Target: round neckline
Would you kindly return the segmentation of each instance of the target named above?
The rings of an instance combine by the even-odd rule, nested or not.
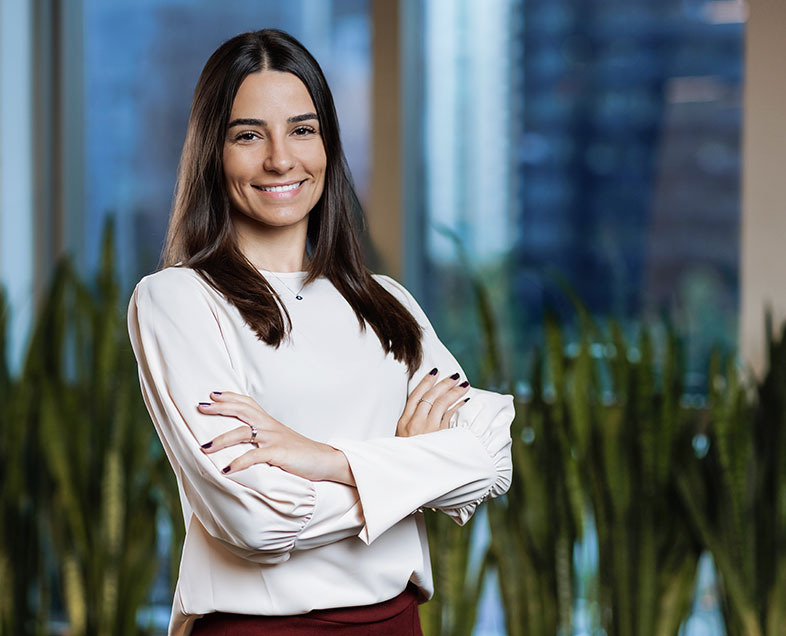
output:
[[[308,273],[307,271],[287,272],[277,272],[270,270],[266,270],[262,268],[257,268],[260,272],[272,274],[276,276],[281,277],[292,278],[304,275]]]

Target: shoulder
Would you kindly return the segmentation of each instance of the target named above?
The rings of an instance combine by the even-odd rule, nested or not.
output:
[[[372,274],[372,276],[379,284],[407,307],[411,309],[413,304],[416,304],[414,298],[410,292],[406,289],[404,285],[390,276],[382,274]]]
[[[430,322],[425,312],[410,291],[400,282],[389,276],[381,274],[372,274],[373,278],[398,300],[403,304],[420,324],[430,327]]]
[[[134,305],[140,310],[152,309],[169,313],[186,313],[211,306],[211,289],[207,282],[193,269],[185,267],[168,267],[142,278],[135,287],[129,305],[129,312]]]
[[[165,268],[142,278],[136,285],[135,292],[140,291],[155,296],[171,296],[192,295],[200,290],[207,291],[210,285],[194,270],[190,268],[173,266]]]

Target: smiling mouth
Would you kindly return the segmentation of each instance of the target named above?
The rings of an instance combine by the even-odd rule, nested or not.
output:
[[[295,190],[299,188],[306,180],[302,180],[291,184],[275,186],[266,186],[252,185],[254,188],[264,192],[286,192]]]

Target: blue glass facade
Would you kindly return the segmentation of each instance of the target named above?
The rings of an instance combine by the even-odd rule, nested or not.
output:
[[[689,371],[701,370],[712,345],[731,349],[736,342],[740,208],[740,146],[743,27],[742,3],[677,0],[622,2],[575,0],[511,0],[487,3],[455,2],[444,11],[424,9],[425,35],[444,44],[429,43],[425,55],[425,130],[446,113],[461,120],[460,146],[426,147],[427,171],[437,176],[447,168],[457,186],[453,200],[439,194],[452,213],[426,203],[424,229],[432,233],[434,223],[450,223],[495,295],[513,376],[525,377],[527,352],[538,342],[543,311],[552,307],[566,319],[573,313],[563,285],[575,290],[594,316],[619,318],[632,332],[641,320],[665,315],[691,340]],[[426,296],[440,316],[447,337],[469,357],[477,357],[476,339],[463,337],[461,324],[473,323],[472,297],[458,292],[464,273],[457,257],[430,244],[430,287]],[[478,233],[502,236],[496,256],[476,246]],[[433,201],[432,189],[445,188],[443,177],[428,180],[424,200]],[[500,27],[490,39],[482,27],[492,13]],[[498,150],[486,158],[478,148],[483,143]],[[495,100],[483,108],[484,95],[495,94]],[[471,204],[478,188],[485,196]],[[430,73],[439,76],[438,84],[430,84]]]

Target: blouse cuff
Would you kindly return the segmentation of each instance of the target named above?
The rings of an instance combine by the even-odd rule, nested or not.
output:
[[[425,505],[440,509],[460,525],[466,524],[473,514],[479,504],[488,499],[497,497],[506,493],[512,481],[512,468],[510,427],[515,414],[513,396],[509,394],[501,394],[481,389],[472,388],[469,394],[472,399],[454,414],[451,426],[465,428],[475,435],[495,466],[496,478],[487,490],[474,500],[459,506],[446,498],[440,498]]]
[[[343,484],[329,481],[317,481],[312,483],[314,490],[315,505],[311,513],[307,518],[303,527],[296,537],[293,549],[300,550],[310,549],[331,543],[352,536],[357,536],[363,526],[364,520],[362,507],[356,489],[348,487]]]

